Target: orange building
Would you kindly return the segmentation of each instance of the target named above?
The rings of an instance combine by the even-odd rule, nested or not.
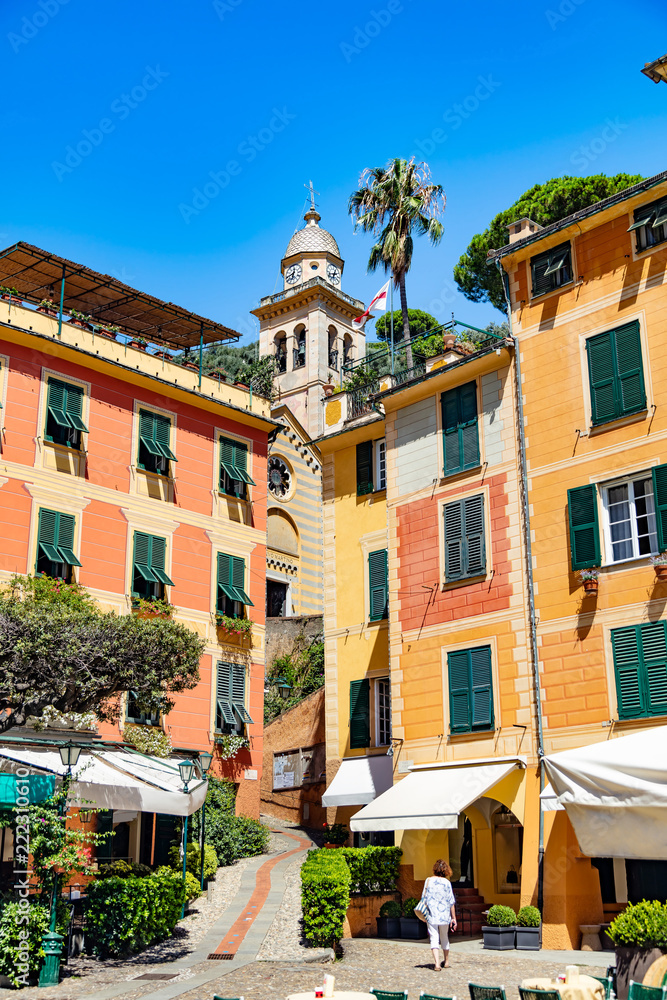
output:
[[[278,427],[269,415],[269,403],[242,387],[202,374],[196,365],[183,366],[173,360],[172,351],[237,337],[225,327],[26,244],[19,244],[0,255],[0,282],[19,296],[4,293],[0,302],[0,377],[2,440],[0,463],[0,520],[5,538],[0,559],[0,581],[17,574],[45,573],[82,583],[104,609],[127,615],[138,598],[168,600],[174,607],[174,617],[206,639],[197,688],[176,696],[176,707],[165,717],[146,718],[134,708],[131,691],[123,698],[121,731],[126,721],[164,728],[175,747],[214,751],[213,773],[231,778],[237,785],[237,810],[258,817],[262,758],[266,552],[266,470],[268,435]],[[150,843],[152,818],[141,814],[130,823],[129,853],[139,860],[140,844]],[[252,619],[252,638],[230,636],[217,626],[219,613]],[[223,760],[218,749],[236,735],[247,743],[231,760]],[[118,739],[120,731],[103,725],[99,735]]]

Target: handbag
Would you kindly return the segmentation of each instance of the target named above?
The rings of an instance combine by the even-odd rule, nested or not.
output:
[[[414,909],[415,914],[419,916],[419,918],[427,922],[430,918],[428,903],[425,891]]]

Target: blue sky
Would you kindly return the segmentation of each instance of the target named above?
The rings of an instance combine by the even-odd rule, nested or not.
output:
[[[323,225],[335,234],[346,262],[342,289],[368,301],[384,280],[365,271],[371,238],[353,233],[345,205],[362,169],[416,152],[446,191],[445,238],[437,250],[420,240],[408,280],[409,303],[444,319],[454,315],[479,327],[501,316],[488,304],[471,304],[455,290],[451,270],[473,235],[533,184],[563,174],[632,172],[648,176],[667,168],[664,148],[667,84],[654,85],[639,70],[667,49],[667,9],[661,0],[639,0],[630,8],[617,0],[548,0],[466,4],[419,0],[341,0],[334,4],[248,0],[94,0],[4,0],[0,12],[0,70],[3,87],[0,246],[24,239],[232,326],[251,340],[254,319],[247,314],[260,297],[280,288],[279,261],[304,209],[304,184],[313,178]]]

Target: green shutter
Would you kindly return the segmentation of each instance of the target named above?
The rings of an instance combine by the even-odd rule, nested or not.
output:
[[[387,618],[388,614],[388,564],[387,549],[370,552],[368,557],[369,577],[369,621],[377,621]]]
[[[66,400],[66,384],[56,379],[49,379],[48,383],[47,406],[48,415],[54,420],[57,425],[64,428],[68,428],[71,426],[69,421],[65,412]]]
[[[144,579],[150,582],[158,582],[151,566],[152,536],[139,532],[135,532],[134,537],[134,551],[133,560],[134,572],[139,574]]]
[[[464,574],[463,536],[464,522],[463,501],[456,501],[445,505],[444,510],[444,521],[445,535],[444,539],[445,553],[445,578],[447,582],[460,579]]]
[[[464,530],[464,569],[467,576],[479,575],[485,572],[486,565],[485,552],[484,507],[484,495],[480,494],[466,499],[462,501],[465,525]]]
[[[245,575],[245,561],[241,558],[218,552],[217,560],[218,588],[218,611],[222,613],[222,594],[233,600],[246,605],[254,606],[244,589]]]
[[[639,323],[635,322],[587,339],[586,344],[588,361],[592,419],[594,426],[645,409],[646,403]]]
[[[56,548],[57,539],[58,517],[58,513],[47,509],[40,509],[39,513],[38,536],[38,559],[41,553],[49,560],[55,562],[60,562],[61,558]]]
[[[608,421],[620,416],[620,412],[615,389],[615,372],[614,355],[615,347],[612,333],[608,332],[587,339],[586,344],[588,363],[591,401],[592,421],[594,425],[600,423]]]
[[[367,748],[370,744],[370,683],[368,678],[350,682],[350,749]]]
[[[236,726],[236,721],[232,705],[232,673],[234,668],[233,664],[218,661],[217,666],[217,684],[216,691],[218,712],[222,720],[229,725]]]
[[[491,646],[477,647],[470,650],[470,658],[472,701],[472,729],[492,729],[494,723],[493,700],[491,656]]]
[[[160,450],[161,455],[171,461],[178,461],[170,447],[171,423],[170,419],[160,414],[153,414],[154,420],[154,440]]]
[[[245,584],[245,560],[240,557],[232,557],[231,582],[234,591],[239,595],[238,598],[244,605],[254,606],[244,588]]]
[[[442,394],[441,401],[444,442],[443,446],[444,460],[444,474],[449,475],[465,469],[473,468],[479,465],[479,450],[478,419],[476,382],[471,382]]]
[[[246,675],[245,664],[236,662],[233,666],[231,681],[231,697],[233,709],[234,709],[243,723],[254,723],[245,706],[246,690]]]
[[[58,516],[58,526],[56,544],[59,553],[61,557],[61,561],[70,566],[81,566],[80,562],[74,553],[73,549],[74,545],[75,521],[74,516],[60,513]]]
[[[645,700],[641,682],[642,666],[640,656],[640,639],[637,628],[631,627],[612,630],[612,645],[617,694],[619,719],[635,718],[645,715],[646,709]]]
[[[241,442],[234,442],[234,464],[238,479],[247,484],[254,485],[254,482],[248,473],[247,469],[248,463],[248,449],[247,445]]]
[[[112,856],[113,834],[113,810],[101,810],[97,812],[96,829],[96,834],[111,834],[111,836],[106,837],[104,841],[100,843],[96,846],[96,861],[99,863],[105,863],[110,861]]]
[[[224,491],[224,472],[233,481],[254,485],[254,482],[247,471],[248,459],[248,449],[246,444],[224,437],[220,437],[220,489]]]
[[[450,729],[452,733],[465,732],[471,731],[471,693],[469,655],[469,651],[463,650],[448,653],[448,668],[450,711]]]
[[[615,331],[616,361],[618,376],[618,392],[620,411],[622,415],[627,415],[641,411],[646,408],[646,399],[644,383],[639,323],[636,321],[619,328]]]
[[[533,297],[544,294],[565,283],[557,280],[558,273],[565,268],[571,270],[571,249],[568,241],[556,247],[535,256],[531,259],[532,293]]]
[[[568,511],[572,570],[576,570],[585,568],[598,567],[601,563],[597,501],[597,490],[594,483],[568,490]]]
[[[666,628],[664,620],[653,623],[646,623],[639,626],[641,641],[642,658],[644,662],[646,679],[646,704],[648,715],[660,715],[667,714],[667,643]]]
[[[667,465],[663,464],[652,469],[653,490],[656,516],[658,543],[659,552],[663,552],[667,550]]]
[[[159,582],[167,585],[174,586],[173,582],[165,571],[166,545],[165,539],[158,536],[151,536],[152,546],[150,566],[155,576]]]
[[[65,412],[71,427],[75,429],[87,433],[88,429],[82,419],[82,410],[84,393],[82,387],[77,385],[67,384],[65,387]]]
[[[373,441],[366,441],[358,444],[356,448],[357,495],[365,495],[373,492],[374,488],[373,481]]]

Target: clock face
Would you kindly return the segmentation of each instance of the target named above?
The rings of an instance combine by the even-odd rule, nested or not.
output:
[[[332,264],[329,264],[327,268],[327,275],[329,280],[332,284],[337,285],[340,283],[341,273],[339,268]]]
[[[285,279],[288,284],[294,284],[300,280],[302,272],[300,264],[292,264],[287,270],[285,274]]]

